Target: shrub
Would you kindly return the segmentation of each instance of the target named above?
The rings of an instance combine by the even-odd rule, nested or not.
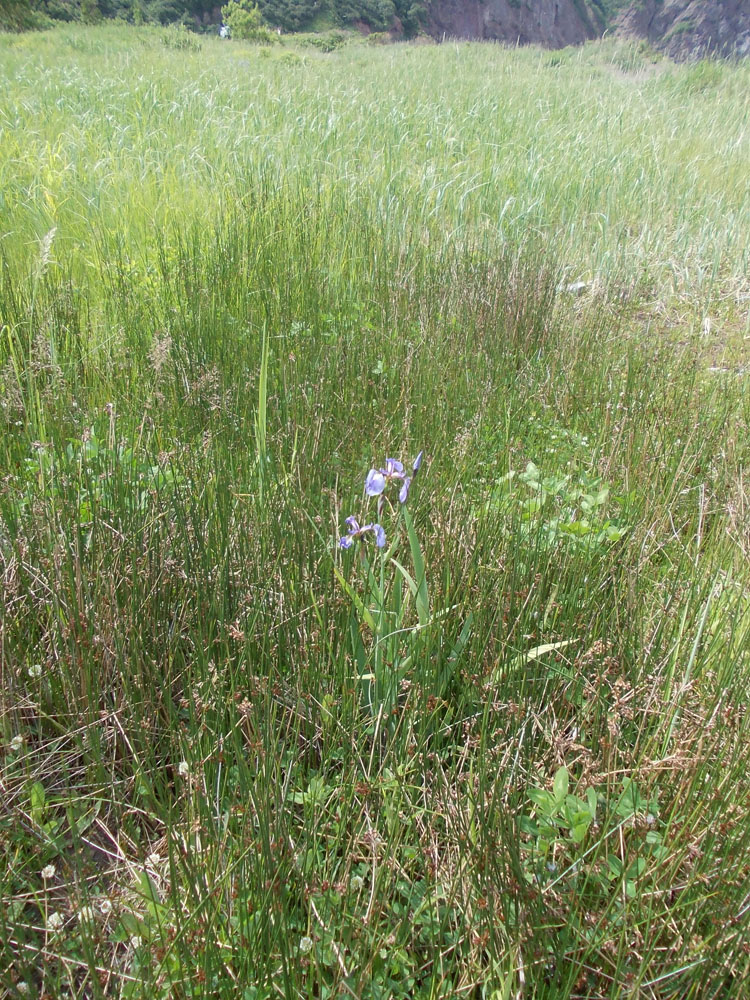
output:
[[[166,27],[163,32],[162,37],[162,42],[165,47],[180,51],[188,51],[197,52],[201,50],[202,46],[200,40],[183,24],[174,24]]]
[[[332,52],[344,45],[347,40],[347,35],[340,31],[332,31],[325,34],[320,34],[312,35],[304,40],[304,44],[323,52]]]
[[[225,24],[229,27],[233,38],[258,42],[264,44],[269,44],[274,40],[271,32],[264,26],[262,16],[256,4],[252,3],[248,0],[230,0],[222,9],[222,17]]]

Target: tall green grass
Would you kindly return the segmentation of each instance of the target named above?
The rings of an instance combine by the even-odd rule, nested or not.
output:
[[[181,50],[170,34],[104,27],[0,39],[6,99],[0,108],[0,326],[2,642],[2,985],[9,995],[164,997],[737,997],[747,976],[748,536],[747,504],[748,68],[740,63],[669,67],[637,49],[603,43],[561,55],[477,45],[270,51],[212,41]],[[408,502],[418,549],[384,511],[394,555],[416,586],[388,560],[374,586],[359,551],[338,548],[346,515],[375,520],[375,501],[362,497],[369,467],[427,452]],[[367,673],[408,648],[408,669],[386,720],[367,696]],[[374,593],[383,597],[377,633],[367,625]]]

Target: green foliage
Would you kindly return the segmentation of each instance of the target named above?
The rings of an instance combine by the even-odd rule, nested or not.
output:
[[[44,500],[54,507],[67,508],[75,523],[83,530],[89,529],[96,518],[104,518],[117,523],[125,511],[129,519],[146,511],[154,499],[172,494],[182,480],[179,471],[154,461],[153,457],[139,454],[137,448],[127,440],[114,440],[114,424],[110,424],[105,438],[98,437],[94,426],[86,430],[82,438],[70,440],[59,454],[46,447],[37,447],[32,455],[25,460],[15,499],[10,509],[14,523],[22,520],[32,505]]]
[[[80,18],[84,23],[93,24],[98,23],[102,18],[102,12],[99,6],[98,0],[80,0]]]
[[[46,26],[46,22],[42,13],[38,9],[38,5],[30,0],[0,0],[0,31],[20,31],[37,29]]]
[[[145,20],[164,25],[168,25],[176,23],[185,17],[185,10],[181,0],[143,0],[141,7],[141,12]]]
[[[297,31],[305,29],[321,9],[320,0],[259,0],[259,6],[266,24],[276,27],[280,27],[285,31]]]
[[[166,27],[162,36],[163,43],[166,47],[180,51],[184,51],[197,52],[201,50],[201,43],[199,38],[194,33],[190,32],[184,24],[173,24]]]
[[[426,27],[428,15],[428,8],[426,0],[394,0],[397,16],[401,23],[403,31],[406,37],[412,37]]]
[[[588,0],[598,20],[604,25],[610,25],[619,12],[619,11],[631,4],[633,0]]]
[[[366,24],[373,32],[386,31],[394,27],[397,19],[405,36],[410,37],[417,33],[426,22],[426,6],[424,2],[411,0],[331,0],[329,9],[335,23],[346,27],[358,22]],[[260,0],[260,8],[267,23],[280,26],[286,31],[297,31],[308,27],[322,11],[320,0]]]
[[[39,11],[49,18],[59,21],[68,22],[78,20],[80,16],[80,5],[78,0],[37,0],[35,5]]]
[[[396,9],[392,0],[331,0],[334,13],[341,24],[350,24],[356,21],[362,21],[375,31],[382,31],[387,29],[391,26]]]
[[[603,552],[612,544],[624,538],[628,530],[621,515],[626,498],[610,498],[610,489],[597,478],[584,474],[575,478],[568,474],[543,475],[534,462],[528,462],[524,471],[518,475],[512,470],[498,480],[485,507],[486,514],[493,517],[500,513],[506,520],[508,529],[527,541],[531,552],[536,553],[561,547],[591,555]]]
[[[222,7],[222,15],[224,23],[230,28],[233,37],[238,39],[269,44],[272,40],[272,36],[263,23],[262,15],[256,4],[250,0],[229,0],[229,3]]]
[[[526,874],[529,881],[547,888],[568,880],[586,895],[590,905],[619,907],[621,899],[633,900],[639,892],[653,890],[658,883],[659,864],[668,858],[669,850],[664,843],[663,825],[659,819],[659,806],[657,797],[645,798],[633,779],[627,778],[610,794],[590,786],[582,797],[569,793],[570,776],[566,767],[560,767],[555,774],[551,791],[538,787],[529,788],[530,813],[522,816],[519,825],[527,845]]]
[[[332,52],[342,47],[347,42],[347,35],[341,31],[332,31],[322,34],[314,34],[306,36],[303,43],[306,46],[311,47],[323,52]]]

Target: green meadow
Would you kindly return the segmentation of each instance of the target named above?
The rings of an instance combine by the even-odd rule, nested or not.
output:
[[[350,40],[329,53],[301,38],[263,47],[168,29],[107,26],[0,37],[0,994],[10,998],[359,998],[363,1000],[734,1000],[750,977],[750,392],[750,62],[672,65],[642,46],[609,40],[560,53],[468,43],[376,45]]]

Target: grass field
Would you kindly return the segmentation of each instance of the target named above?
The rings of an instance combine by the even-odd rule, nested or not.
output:
[[[641,47],[607,41],[559,54],[475,44],[375,46],[352,42],[329,54],[292,42],[265,49],[166,31],[106,26],[0,38],[0,566],[4,594],[0,634],[0,988],[8,997],[239,998],[732,1000],[743,996],[750,973],[750,480],[750,131],[750,63],[668,64]],[[370,469],[392,472],[379,498],[363,490]],[[424,452],[404,505],[398,498],[404,476]]]

